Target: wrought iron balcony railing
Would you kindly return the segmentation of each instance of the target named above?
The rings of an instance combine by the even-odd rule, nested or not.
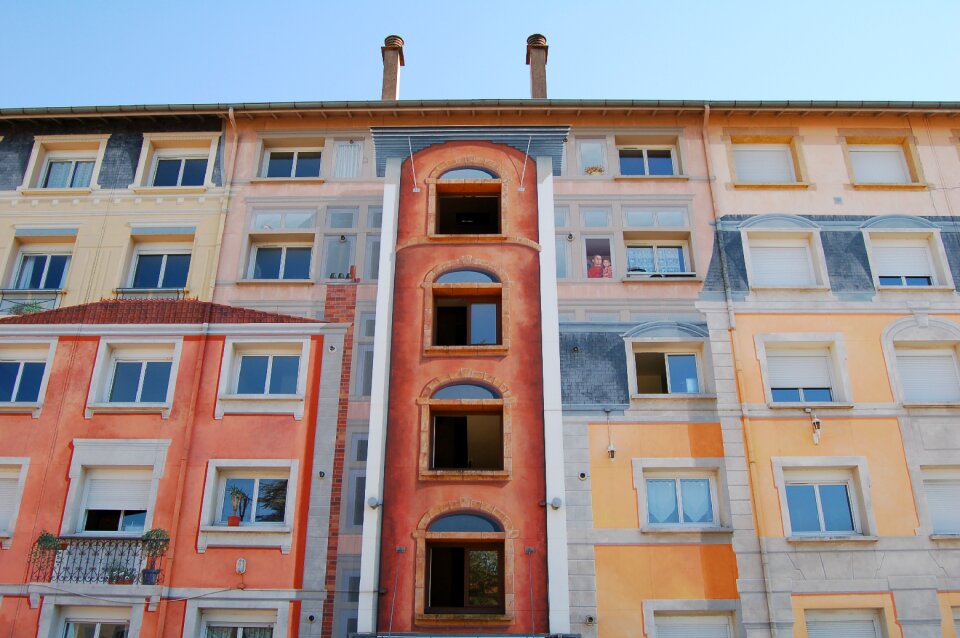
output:
[[[136,538],[72,537],[42,538],[35,543],[31,556],[31,582],[130,584],[156,585],[162,582],[162,561],[169,541],[153,541]]]
[[[0,315],[19,315],[55,309],[59,306],[60,300],[65,291],[58,289],[42,290],[20,289],[0,289]]]

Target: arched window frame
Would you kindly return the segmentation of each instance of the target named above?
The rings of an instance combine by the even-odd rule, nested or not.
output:
[[[511,283],[502,271],[491,263],[468,256],[458,260],[438,265],[428,273],[422,285],[424,292],[423,342],[425,356],[501,356],[510,349],[510,293]],[[439,346],[434,344],[435,336],[435,313],[437,297],[462,298],[470,297],[499,298],[499,344],[492,344]],[[498,279],[499,283],[436,283],[437,278],[444,274],[456,270],[474,270],[483,271]]]
[[[423,480],[462,481],[508,481],[512,475],[512,414],[516,399],[504,384],[491,375],[477,371],[461,370],[458,374],[436,379],[426,386],[417,400],[420,416],[419,478]],[[470,469],[435,469],[431,468],[433,423],[433,416],[440,411],[449,412],[501,414],[503,470]],[[437,399],[432,396],[441,388],[461,383],[485,385],[500,394],[500,399]]]

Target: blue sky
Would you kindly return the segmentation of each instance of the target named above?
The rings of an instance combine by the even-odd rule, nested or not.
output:
[[[0,13],[6,26],[0,42],[0,107],[379,99],[382,67],[379,48],[385,36],[396,32],[406,40],[401,99],[529,98],[528,70],[524,63],[526,37],[535,31],[548,36],[548,96],[556,99],[677,99],[960,100],[960,1],[952,0],[713,1],[495,0],[462,3],[436,0],[401,2],[372,1],[167,0],[148,2],[102,0],[6,0]]]

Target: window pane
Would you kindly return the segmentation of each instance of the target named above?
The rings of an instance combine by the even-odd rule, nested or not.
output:
[[[153,185],[156,186],[176,186],[179,175],[182,160],[178,159],[158,159]]]
[[[681,479],[681,484],[683,508],[683,523],[713,523],[713,517],[710,484],[709,479]]]
[[[557,236],[555,239],[556,261],[557,279],[565,279],[569,277],[567,246],[568,243],[565,236]]]
[[[293,247],[286,249],[286,257],[284,266],[283,279],[309,279],[310,275],[310,267],[312,251],[311,247]]]
[[[121,531],[142,531],[144,528],[146,517],[146,511],[124,511],[121,518]]]
[[[678,503],[676,491],[676,481],[672,479],[655,479],[646,481],[646,485],[649,523],[656,524],[679,523]]]
[[[500,580],[499,575],[499,552],[495,550],[468,550],[468,567],[469,571],[468,582],[468,607],[497,607],[499,603]]]
[[[75,165],[73,177],[71,183],[71,187],[76,188],[84,188],[89,186],[91,182],[94,165],[94,161],[78,161]]]
[[[46,276],[41,286],[45,289],[59,289],[63,287],[64,276],[70,257],[67,255],[51,255],[49,258],[49,263]]]
[[[648,149],[647,154],[648,166],[650,175],[656,175],[667,176],[674,175],[672,153],[670,149]]]
[[[306,229],[314,227],[314,213],[310,212],[289,212],[284,215],[283,227],[289,229]]]
[[[319,177],[321,165],[321,152],[301,152],[298,154],[295,177]]]
[[[906,276],[905,278],[907,286],[932,286],[932,281],[931,277],[927,276]]]
[[[99,638],[127,638],[127,624],[107,623],[101,623]]]
[[[360,527],[363,525],[365,494],[365,476],[356,476],[354,479],[354,498],[352,504],[352,514],[351,521],[353,526]]]
[[[666,394],[668,390],[665,358],[663,353],[656,352],[654,353],[635,353],[635,360],[638,394]]]
[[[140,401],[145,402],[164,402],[166,401],[172,363],[168,361],[159,362],[158,361],[146,362],[146,368]]]
[[[167,288],[185,288],[191,259],[190,254],[173,254],[167,256],[167,260],[162,282],[160,287]]]
[[[803,400],[806,402],[833,402],[832,392],[830,388],[803,388]]]
[[[498,304],[480,303],[475,303],[470,306],[471,312],[471,324],[470,345],[494,344],[499,343],[497,334]]]
[[[25,362],[23,365],[19,387],[17,391],[16,401],[23,402],[32,402],[37,401],[44,372],[45,364],[41,362]],[[0,401],[6,395],[0,389]]]
[[[555,207],[554,212],[554,224],[556,228],[565,228],[568,224],[569,209],[564,206],[562,207]]]
[[[84,525],[84,531],[104,531],[115,532],[120,530],[121,510],[101,510],[91,509],[86,511],[86,519]]]
[[[296,394],[297,390],[297,386],[299,365],[300,356],[274,356],[270,383],[269,394]]]
[[[253,496],[255,479],[249,478],[228,478],[225,482],[225,492],[221,511],[220,522],[225,523],[230,515],[239,516],[243,522],[250,522],[251,518],[250,506],[253,502]]]
[[[659,210],[656,214],[657,226],[666,227],[686,227],[686,215],[684,209],[673,209],[671,210]]]
[[[293,171],[293,166],[294,152],[274,152],[269,153],[266,177],[271,178],[278,177],[287,178],[291,176]]]
[[[472,384],[455,384],[445,386],[434,393],[432,398],[441,399],[493,399],[500,398],[500,395],[489,389],[483,386]]]
[[[372,206],[368,208],[368,218],[367,225],[371,228],[381,228],[382,224],[382,207],[377,206],[377,207]]]
[[[64,188],[68,186],[72,166],[72,162],[68,161],[53,161],[49,163],[47,175],[43,187],[48,188]]]
[[[696,356],[692,354],[674,355],[667,355],[667,359],[669,371],[669,388],[671,393],[699,393],[699,388],[696,361]]]
[[[368,236],[367,241],[366,254],[366,264],[365,275],[367,279],[375,280],[378,279],[379,270],[380,250],[381,244],[379,236]]]
[[[794,533],[821,532],[819,520],[814,485],[786,485],[786,492],[791,528]]]
[[[586,175],[599,175],[603,174],[605,165],[604,156],[605,145],[603,141],[581,141],[579,144],[580,166],[580,173]]]
[[[773,402],[801,402],[800,390],[797,388],[771,388],[771,397]]]
[[[673,273],[686,272],[682,248],[678,246],[670,246],[664,247],[662,246],[657,248],[657,271],[663,273]]]
[[[583,223],[584,227],[604,228],[610,226],[610,210],[605,208],[589,208],[582,210]]]
[[[117,362],[115,366],[113,380],[109,400],[111,402],[135,402],[140,378],[140,373],[144,362]]]
[[[451,514],[439,517],[429,524],[428,531],[433,532],[456,532],[469,533],[502,532],[503,530],[499,524],[492,520],[480,515],[462,513],[460,514]]]
[[[207,159],[185,159],[184,164],[183,175],[181,181],[181,186],[200,186],[204,184],[207,165]]]
[[[845,484],[820,485],[819,489],[824,521],[824,531],[853,532],[854,528],[852,515],[847,487]]]
[[[287,479],[259,479],[259,490],[255,518],[255,522],[283,522],[284,518],[287,484]]]
[[[632,228],[644,228],[655,226],[654,212],[649,210],[635,209],[624,209],[625,225]]]
[[[243,355],[240,361],[240,368],[237,385],[237,394],[244,394],[261,395],[265,393],[267,371],[269,356]]]
[[[255,216],[253,225],[255,229],[275,230],[283,227],[283,215],[279,213],[259,213]]]
[[[643,156],[643,151],[638,149],[623,149],[619,151],[620,159],[620,171],[621,175],[630,176],[641,176],[646,174],[645,171]]]
[[[354,228],[358,210],[350,208],[346,209],[328,209],[328,224],[331,229]]]
[[[16,382],[16,379],[20,369],[20,362],[0,362],[0,402],[9,402],[13,400],[13,394]]]
[[[360,380],[358,386],[358,393],[360,396],[367,397],[371,396],[372,384],[373,346],[361,346],[361,348],[358,353],[360,361],[359,363],[360,367]]]
[[[879,281],[880,285],[891,286],[900,286],[904,285],[903,277],[897,276],[879,276]]]
[[[255,262],[253,274],[254,279],[280,279],[280,271],[282,248],[256,248]]]
[[[650,273],[655,272],[656,268],[654,261],[654,248],[651,246],[627,246],[627,268],[629,273]]]
[[[142,254],[138,256],[133,282],[133,288],[156,288],[159,284],[161,270],[163,262],[163,255],[152,255]]]
[[[49,257],[46,255],[25,255],[22,260],[20,272],[17,279],[16,288],[21,289],[40,289],[43,281],[43,274]]]
[[[333,278],[348,278],[353,258],[353,236],[348,236],[342,241],[337,237],[328,237],[325,242],[326,257],[322,274],[324,277]]]
[[[208,626],[206,632],[206,638],[238,638],[238,627],[218,627]]]
[[[497,283],[498,279],[484,272],[472,270],[456,270],[442,274],[436,279],[436,283]]]
[[[610,244],[609,239],[594,238],[584,239],[585,255],[587,266],[587,278],[612,278],[613,274]]]
[[[70,622],[67,626],[66,638],[97,638],[96,633],[96,623],[78,623]]]

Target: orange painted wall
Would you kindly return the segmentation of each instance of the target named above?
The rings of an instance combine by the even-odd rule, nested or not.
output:
[[[538,253],[533,247],[514,242],[453,243],[425,240],[428,187],[414,194],[408,162],[403,167],[397,245],[414,242],[397,253],[397,260],[383,515],[381,587],[389,592],[382,597],[378,615],[380,628],[386,631],[391,614],[397,545],[408,549],[399,562],[400,575],[392,627],[394,631],[439,631],[414,624],[414,590],[416,551],[411,535],[426,512],[436,506],[468,495],[505,511],[520,533],[515,540],[514,581],[517,588],[515,622],[497,625],[495,631],[530,632],[528,564],[533,566],[537,632],[546,631],[545,512],[538,504],[544,496],[544,471]],[[517,400],[513,409],[512,432],[513,479],[495,482],[418,481],[420,409],[415,400],[431,380],[456,373],[463,368],[489,373],[508,386]],[[504,325],[504,339],[511,340],[508,354],[495,356],[425,356],[424,351],[424,291],[421,285],[431,268],[467,255],[495,264],[503,271],[510,308],[509,326]],[[450,143],[423,150],[415,156],[418,179],[429,177],[437,165],[467,156],[482,156],[502,164],[503,189],[510,203],[501,218],[509,217],[510,233],[536,243],[538,226],[534,166],[528,166],[526,193],[517,193],[524,154],[508,148],[484,143]],[[525,546],[536,549],[531,560],[522,554]],[[470,623],[458,623],[456,630],[466,629]]]

